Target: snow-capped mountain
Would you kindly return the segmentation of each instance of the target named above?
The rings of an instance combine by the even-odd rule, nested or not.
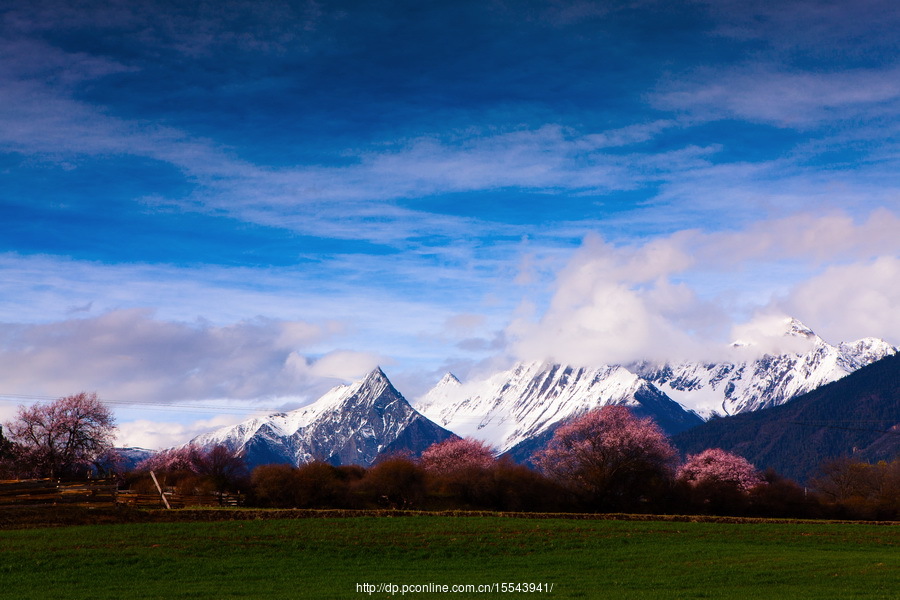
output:
[[[802,347],[802,351],[779,354],[764,354],[759,357],[753,341],[733,343],[732,354],[737,360],[704,364],[687,362],[661,365],[642,363],[631,366],[632,370],[683,406],[704,416],[737,414],[780,405],[795,397],[842,378],[860,368],[897,352],[897,348],[880,339],[866,338],[853,342],[830,345],[796,319],[784,319],[784,335]]]
[[[691,428],[712,415],[748,412],[777,405],[843,377],[882,358],[898,353],[898,349],[880,339],[868,338],[832,346],[794,318],[780,322],[781,335],[769,336],[790,350],[766,354],[754,339],[739,341],[723,352],[730,360],[707,363],[688,362],[661,364],[644,363],[583,368],[540,362],[523,363],[482,380],[463,383],[449,373],[412,408],[379,368],[357,383],[336,387],[312,404],[297,410],[253,419],[197,437],[191,442],[205,447],[220,443],[245,456],[250,466],[271,463],[301,464],[317,458],[335,464],[371,465],[381,454],[406,451],[416,456],[431,444],[455,435],[475,437],[518,460],[526,460],[563,422],[589,410],[611,404],[629,405],[638,416],[651,416],[669,435]]]
[[[591,369],[570,367],[539,362],[518,364],[513,369],[496,374],[484,380],[463,384],[450,373],[414,405],[423,415],[460,436],[470,436],[488,442],[502,454],[529,440],[542,438],[565,420],[604,405],[623,404],[631,407],[639,416],[652,416],[663,429],[672,433],[700,424],[702,420],[665,396],[651,384],[620,366],[609,366]]]
[[[112,449],[118,454],[121,463],[121,467],[126,470],[133,470],[136,465],[155,455],[157,451],[138,447],[124,447]]]
[[[609,404],[625,404],[642,416],[652,416],[663,429],[671,434],[687,429],[715,414],[737,414],[777,405],[845,376],[862,367],[899,351],[882,340],[871,338],[831,346],[796,319],[785,319],[781,324],[785,346],[797,351],[764,355],[753,340],[735,342],[727,353],[738,360],[709,363],[686,362],[674,364],[639,363],[634,365],[581,368],[536,362],[521,364],[483,380],[464,384],[450,374],[415,403],[416,408],[431,420],[461,436],[471,436],[490,443],[501,452],[511,452],[517,459],[526,456],[515,449],[547,439],[559,423],[589,410]]]
[[[302,464],[316,459],[335,464],[371,465],[380,455],[407,451],[416,455],[433,443],[452,437],[452,433],[436,425],[418,413],[392,385],[381,369],[377,368],[361,381],[332,389],[311,405],[293,411],[256,418],[197,437],[191,443],[204,447],[222,444],[237,453],[242,453],[249,465],[280,463]]]

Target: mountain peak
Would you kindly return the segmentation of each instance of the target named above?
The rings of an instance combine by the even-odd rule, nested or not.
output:
[[[795,317],[769,315],[756,318],[735,328],[736,340],[731,344],[732,348],[739,348],[754,349],[773,354],[804,352],[816,343],[821,341],[817,334]]]
[[[441,387],[450,385],[454,386],[461,385],[460,381],[452,372],[447,372],[443,377],[436,386]]]
[[[817,337],[813,331],[796,318],[790,317],[785,318],[786,328],[785,335],[808,338],[813,338]]]
[[[503,452],[516,448],[524,452],[522,443],[538,435],[548,439],[554,429],[569,418],[608,404],[624,404],[664,422],[674,430],[699,423],[699,417],[689,414],[650,384],[622,366],[578,367],[538,361],[518,363],[508,370],[462,385],[446,377],[416,403],[416,407],[423,415],[460,436],[469,436],[486,441]]]
[[[351,386],[350,391],[344,398],[344,402],[350,401],[353,405],[360,402],[364,403],[377,402],[386,392],[393,396],[398,396],[400,395],[381,368],[376,367],[361,380]]]
[[[363,384],[370,383],[378,383],[385,382],[390,383],[386,375],[383,371],[380,366],[376,366],[373,370],[369,372],[363,380]]]
[[[382,454],[408,451],[416,455],[432,444],[454,435],[429,421],[415,410],[393,386],[379,366],[356,383],[335,387],[311,404],[291,412],[253,419],[195,438],[194,443],[204,446],[221,443],[236,451],[244,452],[246,461],[252,465],[278,463],[302,464],[315,459],[335,464],[355,464],[369,466]]]

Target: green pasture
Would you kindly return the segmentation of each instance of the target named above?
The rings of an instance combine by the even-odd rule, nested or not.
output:
[[[466,598],[477,597],[637,599],[674,598],[801,599],[895,599],[900,597],[900,527],[858,524],[739,524],[420,516],[101,525],[0,531],[0,597],[20,600],[56,598],[77,599],[183,598],[192,600],[240,598],[282,599],[313,598]],[[543,591],[498,593],[400,593],[400,586],[431,584],[542,584]],[[396,593],[358,591],[357,584],[390,584],[398,586]]]

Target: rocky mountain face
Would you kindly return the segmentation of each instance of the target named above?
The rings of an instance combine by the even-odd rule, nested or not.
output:
[[[381,455],[402,452],[418,455],[430,445],[453,436],[451,432],[436,425],[419,414],[393,386],[381,369],[375,369],[364,379],[351,385],[337,386],[311,405],[293,411],[256,418],[197,437],[191,443],[204,447],[222,444],[237,453],[242,453],[250,466],[274,463],[302,464],[314,460],[322,460],[336,465],[345,464],[370,465]]]
[[[802,352],[760,355],[752,343],[735,343],[729,353],[737,360],[703,364],[687,362],[661,365],[642,363],[630,366],[634,372],[686,408],[696,412],[705,418],[749,412],[780,405],[791,399],[844,377],[862,367],[896,353],[898,349],[879,339],[867,338],[834,346],[829,344],[797,320],[788,318],[785,322],[784,336],[799,341],[804,348]]]
[[[620,404],[630,406],[639,416],[652,416],[667,433],[675,433],[699,424],[703,421],[668,398],[652,385],[621,366],[608,366],[592,369],[571,367],[539,362],[518,364],[513,369],[496,374],[485,380],[464,384],[449,374],[414,405],[423,415],[460,436],[470,436],[490,443],[502,454],[530,440],[544,437],[567,419],[605,405]]]

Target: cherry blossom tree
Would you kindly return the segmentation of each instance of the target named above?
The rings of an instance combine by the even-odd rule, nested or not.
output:
[[[608,508],[632,509],[639,502],[648,500],[670,479],[677,454],[658,426],[649,418],[638,418],[625,406],[606,406],[585,414],[558,428],[546,448],[533,457],[532,462],[547,475],[568,485],[574,490],[585,495],[591,503]]]
[[[116,426],[111,410],[99,400],[96,393],[82,393],[61,398],[49,404],[36,404],[30,407],[20,406],[15,420],[6,424],[10,439],[17,451],[16,463],[24,470],[36,476],[70,476],[89,471],[97,458],[112,448]]]
[[[482,506],[491,489],[496,487],[493,483],[493,468],[496,464],[491,448],[481,441],[471,438],[452,438],[432,445],[421,454],[420,463],[427,476],[427,484],[431,495],[453,505],[473,508]]]
[[[136,465],[136,470],[141,471],[170,472],[189,472],[195,474],[200,474],[204,468],[205,459],[203,450],[198,446],[191,444],[183,446],[160,451]]]
[[[206,448],[191,444],[184,446],[160,451],[137,465],[135,470],[141,472],[152,471],[161,476],[167,485],[175,484],[191,493],[196,489],[206,492],[212,491],[221,496],[226,492],[247,483],[249,475],[245,461],[225,446],[220,444]]]
[[[750,507],[750,492],[763,484],[764,480],[755,467],[745,459],[737,455],[716,448],[706,450],[698,454],[688,456],[686,461],[677,471],[676,480],[687,493],[694,509],[707,513],[740,515],[745,514]]]
[[[719,484],[732,485],[741,491],[746,492],[763,483],[763,479],[754,465],[742,457],[718,448],[713,448],[694,455],[688,455],[686,462],[677,470],[676,479],[694,486],[714,483]]]
[[[432,445],[421,454],[421,464],[427,471],[444,474],[472,469],[486,469],[491,467],[495,461],[491,448],[483,442],[470,437],[465,438],[452,438]]]
[[[183,446],[160,451],[137,465],[136,471],[183,472],[206,476],[214,480],[218,488],[224,486],[226,482],[231,481],[246,474],[246,464],[242,458],[231,451],[225,445],[219,444],[206,448],[191,444]]]

